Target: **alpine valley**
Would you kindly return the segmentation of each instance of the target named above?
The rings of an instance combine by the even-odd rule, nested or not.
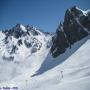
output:
[[[71,8],[66,10],[64,18],[64,21],[59,24],[57,28],[55,33],[47,32],[45,32],[33,26],[29,25],[16,24],[13,28],[5,30],[0,30],[0,90],[90,90],[90,39],[90,10],[88,10],[84,11],[79,8],[75,6]]]

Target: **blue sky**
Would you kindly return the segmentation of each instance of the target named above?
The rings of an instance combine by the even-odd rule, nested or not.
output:
[[[26,25],[28,24],[33,25],[44,30],[44,31],[55,32],[56,29],[60,21],[63,21],[65,12],[66,9],[71,7],[75,5],[76,5],[82,9],[87,10],[85,9],[90,9],[90,0],[0,0],[0,29],[7,29],[13,27],[15,24],[20,23]]]

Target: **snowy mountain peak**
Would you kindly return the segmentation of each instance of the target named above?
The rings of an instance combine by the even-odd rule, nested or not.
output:
[[[19,31],[19,29],[24,31],[25,33],[27,31],[25,27],[26,26],[24,26],[21,24],[17,24],[16,27],[18,29]]]
[[[9,30],[2,31],[4,32],[2,33],[1,31],[0,36],[1,34],[5,37],[1,38],[0,39],[0,43],[1,43],[0,45],[1,49],[0,53],[2,56],[3,60],[8,60],[10,61],[17,60],[17,57],[19,61],[22,60],[22,61],[27,57],[32,54],[36,52],[38,52],[43,48],[51,47],[49,46],[51,42],[51,36],[49,33],[47,37],[46,36],[43,32],[40,31],[36,28],[32,26],[25,26],[21,24],[17,24],[17,25]]]
[[[87,10],[83,10],[76,6],[73,6],[73,7],[66,10],[66,14],[73,15],[75,17],[81,18],[79,17],[84,16],[89,16],[90,18],[89,12],[90,14],[90,10],[89,9]]]

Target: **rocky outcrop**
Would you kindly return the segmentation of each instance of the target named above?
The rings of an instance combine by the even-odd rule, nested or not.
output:
[[[75,6],[70,9],[67,9],[65,15],[64,21],[62,25],[61,22],[56,31],[56,34],[52,39],[53,44],[51,48],[51,52],[53,57],[57,57],[58,56],[66,51],[66,48],[71,48],[71,45],[85,37],[89,34],[90,28],[90,12],[88,11],[83,11]]]

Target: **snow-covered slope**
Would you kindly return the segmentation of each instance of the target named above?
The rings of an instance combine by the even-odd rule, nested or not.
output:
[[[67,13],[66,16],[65,23],[65,27],[69,27],[68,28],[64,29],[62,24],[58,29],[59,32],[55,32],[58,34],[55,34],[54,38],[52,38],[54,42],[52,44],[51,39],[52,35],[49,33],[45,33],[34,27],[29,25],[25,26],[20,24],[17,24],[16,26],[9,30],[4,31],[0,31],[0,88],[1,90],[7,88],[5,89],[18,90],[90,90],[90,58],[89,54],[90,50],[90,37],[89,32],[90,28],[89,26],[90,22],[82,17],[81,22],[80,23],[79,19],[77,19],[78,15],[80,16],[79,18],[84,15],[84,16],[89,18],[90,17],[88,13],[89,12],[85,12],[78,8],[74,7],[73,6],[72,12]],[[53,50],[57,52],[58,48],[60,52],[55,56],[59,56],[58,57],[54,58],[51,53],[51,46],[53,46]],[[82,23],[82,26],[81,23],[82,21],[84,23],[84,21],[88,23],[85,27]],[[71,36],[68,36],[70,32]],[[73,11],[74,9],[74,13],[72,13]],[[68,24],[70,24],[70,28]],[[70,22],[70,23],[67,22],[71,21]],[[73,18],[70,17],[72,16]],[[74,22],[73,24],[71,23]]]
[[[6,87],[4,86],[13,87],[18,87],[19,90],[77,90],[90,90],[90,59],[89,55],[90,49],[90,36],[89,36],[85,38],[76,43],[72,46],[72,49],[68,49],[65,54],[63,54],[57,58],[52,58],[50,54],[48,53],[49,51],[49,49],[47,49],[43,48],[40,52],[34,54],[25,61],[24,60],[23,64],[19,64],[19,68],[17,69],[24,71],[23,74],[19,75],[18,77],[14,78],[11,80],[5,82],[0,83],[0,85]],[[35,74],[38,69],[39,71],[39,68],[42,68],[41,73],[43,71],[43,73]],[[44,68],[47,68],[48,70],[43,69],[43,68],[42,66],[44,63],[45,65]],[[49,68],[49,64],[50,66],[52,63],[53,68]],[[62,60],[62,59],[65,61],[60,62],[58,62]],[[24,65],[28,67],[24,68],[23,67]],[[64,60],[64,57],[66,57],[68,58]],[[57,62],[57,65],[53,64]],[[79,45],[81,47],[78,49]],[[67,57],[71,54],[71,56]],[[47,61],[46,64],[45,63],[45,61]],[[35,76],[32,76],[33,75]]]

